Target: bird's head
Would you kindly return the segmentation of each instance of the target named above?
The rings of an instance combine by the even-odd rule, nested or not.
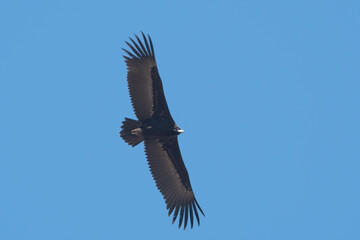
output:
[[[180,135],[178,134],[184,133],[184,130],[183,130],[176,126],[173,130],[175,134],[176,135]]]

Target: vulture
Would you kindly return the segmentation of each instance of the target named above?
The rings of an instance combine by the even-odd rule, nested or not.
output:
[[[200,223],[198,210],[205,216],[196,199],[191,185],[188,173],[182,158],[178,142],[178,135],[184,132],[175,122],[170,113],[165,97],[155,58],[153,43],[149,35],[145,36],[142,31],[142,40],[135,34],[135,39],[129,38],[132,43],[126,42],[130,50],[123,49],[126,54],[124,56],[127,67],[127,78],[128,88],[134,112],[138,120],[126,118],[122,123],[120,134],[121,138],[127,143],[133,147],[144,141],[145,152],[150,170],[153,177],[159,190],[164,197],[169,216],[173,213],[172,223],[174,223],[179,215],[179,228],[183,225],[185,230],[189,217],[192,229],[195,216],[199,226]]]

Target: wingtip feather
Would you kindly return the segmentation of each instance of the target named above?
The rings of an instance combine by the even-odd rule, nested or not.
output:
[[[194,201],[196,204],[200,211],[203,215],[205,218],[205,215],[198,203],[196,199]]]
[[[184,206],[181,206],[181,209],[179,223],[179,230],[181,226],[183,221],[184,213]]]
[[[180,208],[179,207],[178,205],[175,210],[172,222],[173,225],[174,223],[175,222]]]
[[[185,209],[185,217],[184,222],[185,220],[184,225],[184,230],[185,230],[187,225],[188,219],[188,204],[186,204]]]

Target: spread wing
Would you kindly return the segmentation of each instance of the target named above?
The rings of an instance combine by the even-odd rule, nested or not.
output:
[[[179,228],[180,228],[184,219],[184,229],[186,228],[189,215],[190,217],[191,229],[193,226],[193,212],[195,214],[198,224],[200,224],[198,209],[205,216],[196,200],[190,184],[189,176],[180,153],[177,137],[173,137],[165,140],[157,139],[145,139],[145,150],[152,175],[156,182],[157,187],[164,197],[170,216],[174,210],[173,223],[174,223],[180,211]]]
[[[144,120],[151,117],[161,117],[172,118],[169,111],[163,90],[162,82],[160,77],[158,71],[155,59],[154,50],[150,36],[148,36],[148,40],[142,32],[143,42],[135,35],[137,42],[130,38],[131,43],[126,42],[132,51],[130,51],[123,49],[129,56],[124,56],[128,71],[127,75],[128,87],[133,108],[136,115],[139,120]]]

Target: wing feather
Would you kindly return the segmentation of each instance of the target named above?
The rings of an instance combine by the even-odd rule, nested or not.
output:
[[[192,203],[189,204],[190,219],[191,225],[191,229],[193,226],[193,214],[192,207]]]
[[[179,226],[178,227],[180,228],[182,224],[184,215],[184,207],[182,204],[180,213]],[[184,228],[185,230],[185,227]]]
[[[141,57],[146,57],[146,55],[145,54],[135,41],[131,38],[130,39],[131,41],[136,48],[139,53],[140,53]],[[137,37],[136,34],[135,37]]]
[[[148,36],[149,40],[151,49],[152,57],[155,58],[155,56],[153,44],[151,39],[149,35]]]
[[[186,228],[188,220],[188,205],[190,204],[186,204],[185,207],[185,211],[184,226],[184,230]]]
[[[123,49],[128,56],[124,56],[128,71],[127,76],[128,87],[131,100],[134,111],[137,117],[141,121],[150,118],[154,116],[172,118],[169,111],[164,93],[161,79],[159,75],[155,59],[154,50],[151,38],[148,35],[148,41],[144,35],[142,32],[144,44],[139,37],[135,35],[137,42],[130,37],[131,44],[127,40],[126,43],[131,51]]]
[[[148,55],[149,53],[149,57],[153,57],[151,53],[151,51],[147,40],[143,32],[141,32],[145,43],[147,50]]]
[[[197,208],[203,213],[198,204],[193,193],[187,171],[183,162],[178,144],[177,137],[173,137],[165,140],[161,139],[145,139],[145,150],[150,170],[158,188],[164,197],[170,216],[174,210],[173,223],[174,223],[179,215],[179,229],[184,221],[184,229],[186,228],[189,216],[190,215],[191,228],[193,225],[193,210],[195,213],[196,218],[199,224],[199,217],[197,212]]]
[[[198,213],[194,202],[190,203],[192,204],[194,211],[198,224],[199,225],[200,225],[200,221]]]
[[[135,35],[136,38],[138,42],[139,43],[142,50],[142,52],[143,52],[145,57],[149,57],[149,55],[146,50],[143,44],[137,35]]]
[[[178,214],[180,207],[181,206],[177,206],[174,213],[172,223],[173,225],[174,223],[175,222],[178,215]]]
[[[141,55],[129,42],[125,41],[125,42],[136,55],[138,58],[141,58]],[[130,38],[133,43],[134,41]]]

